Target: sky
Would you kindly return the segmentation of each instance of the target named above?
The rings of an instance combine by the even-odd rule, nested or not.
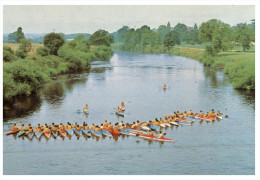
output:
[[[58,5],[60,6],[46,5],[3,5],[3,33],[11,33],[17,30],[18,26],[22,27],[24,33],[37,33],[35,34],[54,32],[61,32],[66,34],[77,33],[92,33],[99,29],[103,29],[109,31],[110,33],[116,31],[123,26],[126,25],[132,28],[138,28],[145,24],[153,28],[157,28],[161,25],[166,25],[168,21],[173,27],[178,23],[183,23],[189,26],[193,27],[195,23],[200,24],[214,18],[218,19],[233,26],[239,23],[250,23],[250,20],[255,18],[255,7],[251,5],[221,5],[198,5],[194,6],[188,5],[169,5],[165,6],[151,5],[138,6],[131,5],[127,6],[117,5],[110,5],[106,6],[102,5],[97,6],[83,5],[74,6],[72,5]]]

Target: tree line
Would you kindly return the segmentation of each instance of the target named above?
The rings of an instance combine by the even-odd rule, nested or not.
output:
[[[236,45],[241,45],[244,51],[248,50],[251,46],[251,42],[255,42],[255,20],[253,19],[250,24],[242,23],[232,26],[217,19],[212,19],[208,21],[203,23],[199,26],[195,23],[193,27],[189,27],[185,24],[179,23],[172,28],[169,22],[165,25],[161,25],[156,29],[152,29],[146,25],[136,29],[124,26],[117,31],[111,34],[114,36],[116,42],[121,44],[120,48],[123,50],[132,51],[144,51],[148,47],[152,48],[157,47],[161,45],[169,49],[177,45],[181,45],[182,43],[191,44],[199,44],[204,43],[208,44],[206,48],[206,52],[211,56],[215,56],[221,51],[225,51],[231,49]]]

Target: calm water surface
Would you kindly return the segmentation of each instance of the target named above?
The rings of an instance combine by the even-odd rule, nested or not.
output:
[[[167,138],[173,138],[176,143],[166,143],[152,142],[135,137],[121,136],[117,138],[87,138],[74,136],[70,139],[52,138],[48,141],[43,137],[39,142],[35,137],[31,142],[26,138],[21,138],[3,135],[3,174],[166,174],[175,175],[190,174],[194,175],[199,174],[255,174],[255,125],[255,98],[254,93],[234,90],[231,84],[221,71],[217,71],[204,67],[200,62],[182,57],[163,55],[151,55],[119,52],[115,54],[109,62],[95,62],[92,66],[92,72],[65,76],[41,88],[38,94],[28,98],[19,99],[13,108],[4,110],[4,117],[3,134],[11,129],[12,123],[18,122],[21,115],[25,116],[22,122],[26,124],[30,123],[34,126],[39,123],[57,123],[76,122],[81,123],[85,121],[89,124],[102,122],[106,119],[114,123],[119,121],[130,122],[138,120],[152,120],[177,110],[182,111],[192,109],[195,113],[200,110],[209,111],[213,108],[230,116],[214,123],[196,122],[191,126],[176,127],[165,130]],[[124,119],[113,114],[115,109],[122,101],[126,102],[126,111]],[[90,113],[88,118],[80,111],[86,103],[90,106]],[[165,92],[162,88],[163,82],[169,86]]]

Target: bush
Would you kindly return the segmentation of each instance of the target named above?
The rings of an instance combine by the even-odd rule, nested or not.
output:
[[[39,47],[38,49],[37,47],[36,54],[37,54],[41,56],[48,56],[49,55],[49,51],[47,47]]]
[[[9,47],[5,46],[3,48],[3,61],[6,62],[10,62],[16,59],[16,57],[13,50]]]
[[[49,50],[49,54],[54,55],[58,55],[58,51],[59,49],[65,42],[64,38],[59,34],[55,33],[49,33],[51,34],[47,34],[44,38],[44,46],[48,48]]]

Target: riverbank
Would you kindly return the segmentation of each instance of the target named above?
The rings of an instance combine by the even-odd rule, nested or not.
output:
[[[133,50],[139,52],[157,54],[162,54],[160,53],[166,54],[187,57],[202,62],[206,66],[210,66],[216,69],[223,69],[225,74],[230,77],[233,87],[236,89],[255,90],[255,51],[242,52],[244,51],[239,51],[239,47],[235,47],[233,50],[226,52],[220,52],[216,57],[211,57],[205,54],[205,49],[203,49],[202,45],[189,46],[185,45],[184,47],[180,46],[174,47],[168,49],[161,45],[152,47],[148,45],[143,51]],[[114,45],[113,48],[118,50],[122,50],[120,45]],[[253,49],[255,48],[250,48]]]
[[[104,60],[109,60],[113,56],[113,52],[111,47],[103,46],[91,46],[88,51],[84,51],[70,48],[69,46],[64,46],[60,48],[57,55],[40,55],[35,52],[37,48],[31,48],[34,50],[27,54],[26,58],[20,58],[16,56],[15,52],[17,45],[4,44],[4,48],[8,53],[14,57],[14,60],[7,62],[3,62],[3,87],[4,101],[12,101],[12,97],[23,95],[29,95],[36,90],[45,83],[48,82],[59,75],[81,71],[91,69],[91,61]],[[43,47],[38,44],[32,44],[33,47]]]

